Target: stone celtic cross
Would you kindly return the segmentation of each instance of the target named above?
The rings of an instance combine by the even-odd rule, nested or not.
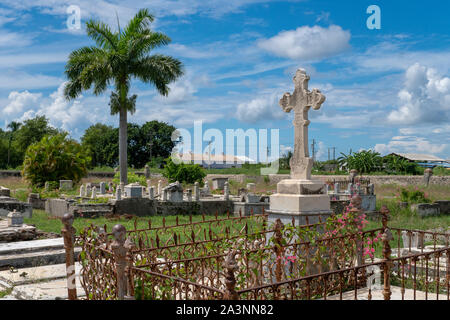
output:
[[[318,89],[308,90],[308,82],[310,78],[303,69],[298,69],[293,79],[295,87],[293,94],[285,93],[279,102],[280,105],[285,112],[289,112],[294,109],[294,122],[293,120],[295,136],[294,152],[290,162],[291,170],[291,178],[293,179],[310,180],[312,167],[313,163],[313,159],[309,157],[308,138],[308,126],[310,122],[308,119],[308,112],[311,107],[316,110],[320,109],[321,105],[325,101],[325,97]]]

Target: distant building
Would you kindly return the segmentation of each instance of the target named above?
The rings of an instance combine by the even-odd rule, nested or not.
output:
[[[410,162],[414,162],[418,164],[419,166],[428,168],[432,168],[437,166],[450,167],[450,162],[447,160],[437,157],[433,155],[424,154],[406,153],[392,153],[389,155],[394,155],[407,160]]]
[[[190,153],[179,154],[179,158],[185,163],[191,163],[198,164],[205,168],[217,169],[234,168],[241,168],[243,163],[255,163],[257,162],[245,156],[239,156],[220,154],[222,155],[204,153],[206,154],[197,154],[189,152]]]

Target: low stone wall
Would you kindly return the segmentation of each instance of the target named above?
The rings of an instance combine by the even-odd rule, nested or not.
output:
[[[147,198],[125,198],[125,199],[113,201],[114,207],[114,214],[130,214],[138,216],[170,215],[180,214],[181,215],[190,215],[203,214],[212,215],[216,213],[220,215],[234,212],[233,211],[233,201],[216,200],[212,199],[188,202],[187,201],[181,202],[171,202],[167,201],[151,200]]]
[[[412,176],[387,175],[385,176],[377,176],[363,176],[366,178],[370,179],[370,182],[377,185],[388,184],[395,184],[404,186],[411,185],[424,185],[424,178],[422,175]],[[450,176],[435,176],[433,175],[430,179],[430,184],[439,185],[450,185]],[[347,175],[313,175],[312,178],[320,180],[324,182],[335,179],[337,180],[349,178]],[[269,175],[270,183],[275,184],[279,182],[284,179],[289,179],[289,175],[282,174],[277,174],[275,175]]]

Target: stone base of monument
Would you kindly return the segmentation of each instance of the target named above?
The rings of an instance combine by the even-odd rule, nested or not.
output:
[[[289,179],[283,180],[277,184],[277,193],[270,196],[270,207],[268,211],[269,217],[269,223],[275,222],[278,218],[285,224],[292,223],[293,217],[296,225],[301,225],[318,223],[320,219],[324,222],[332,213],[330,206],[330,197],[327,195],[324,183],[320,181],[308,180]]]

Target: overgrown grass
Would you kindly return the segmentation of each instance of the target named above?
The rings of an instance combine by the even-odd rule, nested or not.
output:
[[[390,219],[387,226],[398,228],[413,229],[426,230],[440,228],[448,228],[450,225],[450,215],[444,215],[427,217],[423,218],[419,216],[408,208],[402,208],[398,205],[396,200],[392,199],[382,199],[377,201],[377,210],[379,210],[382,205],[386,205],[390,212]],[[377,228],[381,227],[381,221],[370,221],[366,228],[371,229]]]

